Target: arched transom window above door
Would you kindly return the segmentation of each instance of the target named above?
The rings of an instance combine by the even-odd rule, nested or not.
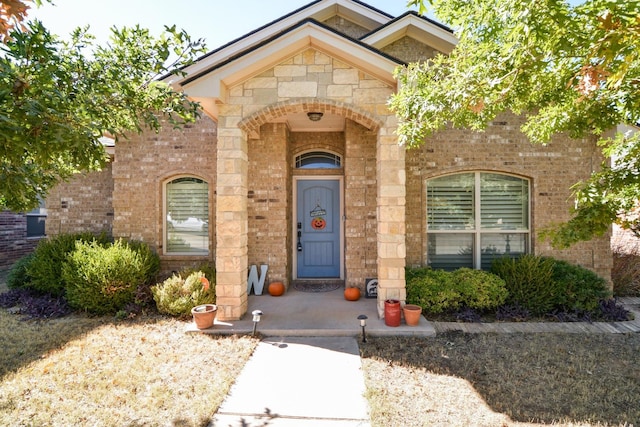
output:
[[[295,158],[295,169],[338,169],[342,167],[342,159],[340,155],[326,151],[310,151],[297,155]]]

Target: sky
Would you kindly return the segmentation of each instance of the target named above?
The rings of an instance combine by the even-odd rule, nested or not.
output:
[[[204,38],[208,49],[214,49],[311,2],[311,0],[138,0],[54,0],[54,5],[46,3],[39,8],[33,7],[28,17],[40,19],[46,28],[52,33],[66,38],[76,27],[90,25],[90,33],[97,37],[99,43],[107,42],[110,33],[109,29],[113,26],[121,27],[139,24],[156,36],[160,34],[166,25],[170,26],[175,24],[178,29],[184,29],[194,39]],[[407,0],[364,0],[367,4],[394,16],[399,16],[407,11]]]

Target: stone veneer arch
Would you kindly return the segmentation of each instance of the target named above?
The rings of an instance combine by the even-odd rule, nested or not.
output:
[[[260,126],[264,124],[275,120],[287,115],[302,112],[320,112],[326,114],[331,114],[340,116],[353,121],[363,126],[372,131],[376,132],[383,126],[383,122],[365,110],[356,106],[338,101],[329,99],[312,98],[304,99],[296,99],[275,103],[253,113],[239,122],[238,127],[251,138],[258,138]]]

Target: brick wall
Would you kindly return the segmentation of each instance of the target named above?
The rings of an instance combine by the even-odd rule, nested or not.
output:
[[[377,251],[376,228],[377,192],[376,181],[376,152],[377,134],[351,121],[347,121],[345,130],[346,150],[344,162],[345,174],[345,254],[346,282],[347,286],[358,287],[364,292],[365,278],[377,277]]]
[[[287,286],[290,280],[291,252],[291,212],[289,208],[291,195],[291,166],[288,139],[288,131],[285,124],[266,124],[261,127],[261,138],[249,141],[248,148],[249,160],[248,207],[248,238],[249,242],[248,253],[249,265],[269,265],[268,281],[283,281]]]
[[[113,193],[113,205],[114,211],[113,236],[145,241],[161,255],[163,273],[202,262],[209,262],[214,259],[215,243],[214,237],[215,229],[216,136],[217,124],[207,117],[202,117],[197,124],[188,125],[182,129],[176,129],[166,126],[158,133],[147,131],[141,134],[131,135],[129,139],[118,142],[113,165],[114,188]],[[184,175],[195,176],[209,183],[209,256],[177,256],[164,254],[163,241],[164,226],[163,209],[163,185],[169,180]]]
[[[7,211],[0,211],[0,270],[8,268],[17,260],[33,251],[42,237],[27,237],[27,219],[25,214],[15,213]]]
[[[532,145],[519,129],[523,122],[523,118],[510,114],[504,114],[497,118],[484,133],[461,130],[447,130],[430,137],[423,147],[407,151],[407,265],[424,265],[426,256],[426,201],[425,184],[427,179],[445,174],[466,171],[495,171],[519,175],[531,179],[532,232],[531,240],[534,253],[551,256],[579,264],[594,271],[609,280],[612,261],[608,235],[589,242],[581,243],[562,251],[553,249],[548,242],[539,239],[537,233],[554,223],[567,220],[572,203],[570,186],[588,177],[593,169],[599,166],[601,159],[599,151],[593,140],[573,140],[557,135],[548,146]]]
[[[371,31],[350,21],[342,17],[338,16],[334,16],[322,22],[326,25],[336,30],[353,38],[358,39]]]
[[[58,185],[51,190],[46,200],[47,213],[46,228],[47,235],[55,235],[65,233],[89,232],[99,233],[104,231],[111,234],[113,217],[113,190],[112,163],[108,163],[102,171],[78,174],[68,181]]]
[[[438,51],[409,37],[405,36],[382,48],[381,51],[406,62],[420,62],[434,57],[438,52]]]
[[[248,217],[249,265],[269,264],[269,280],[283,280],[286,284],[291,278],[291,259],[293,251],[292,228],[292,176],[317,175],[345,175],[345,265],[347,273],[346,281],[349,286],[363,286],[365,277],[376,277],[376,158],[376,134],[347,119],[345,132],[288,132],[284,124],[264,124],[260,130],[260,139],[252,139],[248,141],[249,164]],[[342,157],[344,167],[340,169],[316,170],[294,170],[294,160],[296,156],[309,150],[327,150],[338,154]]]

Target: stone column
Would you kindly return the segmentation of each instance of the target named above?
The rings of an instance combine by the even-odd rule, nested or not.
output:
[[[399,145],[392,129],[384,126],[380,131],[377,146],[377,237],[378,314],[382,318],[384,314],[384,301],[388,299],[397,299],[403,303],[406,299],[405,274],[406,243],[405,238],[406,233],[405,218],[406,184],[405,159],[405,148]]]
[[[248,184],[248,149],[246,135],[236,126],[240,116],[234,116],[234,106],[220,105],[217,153],[216,252],[216,303],[218,307],[218,317],[222,320],[238,320],[247,312],[248,234],[247,200]]]

